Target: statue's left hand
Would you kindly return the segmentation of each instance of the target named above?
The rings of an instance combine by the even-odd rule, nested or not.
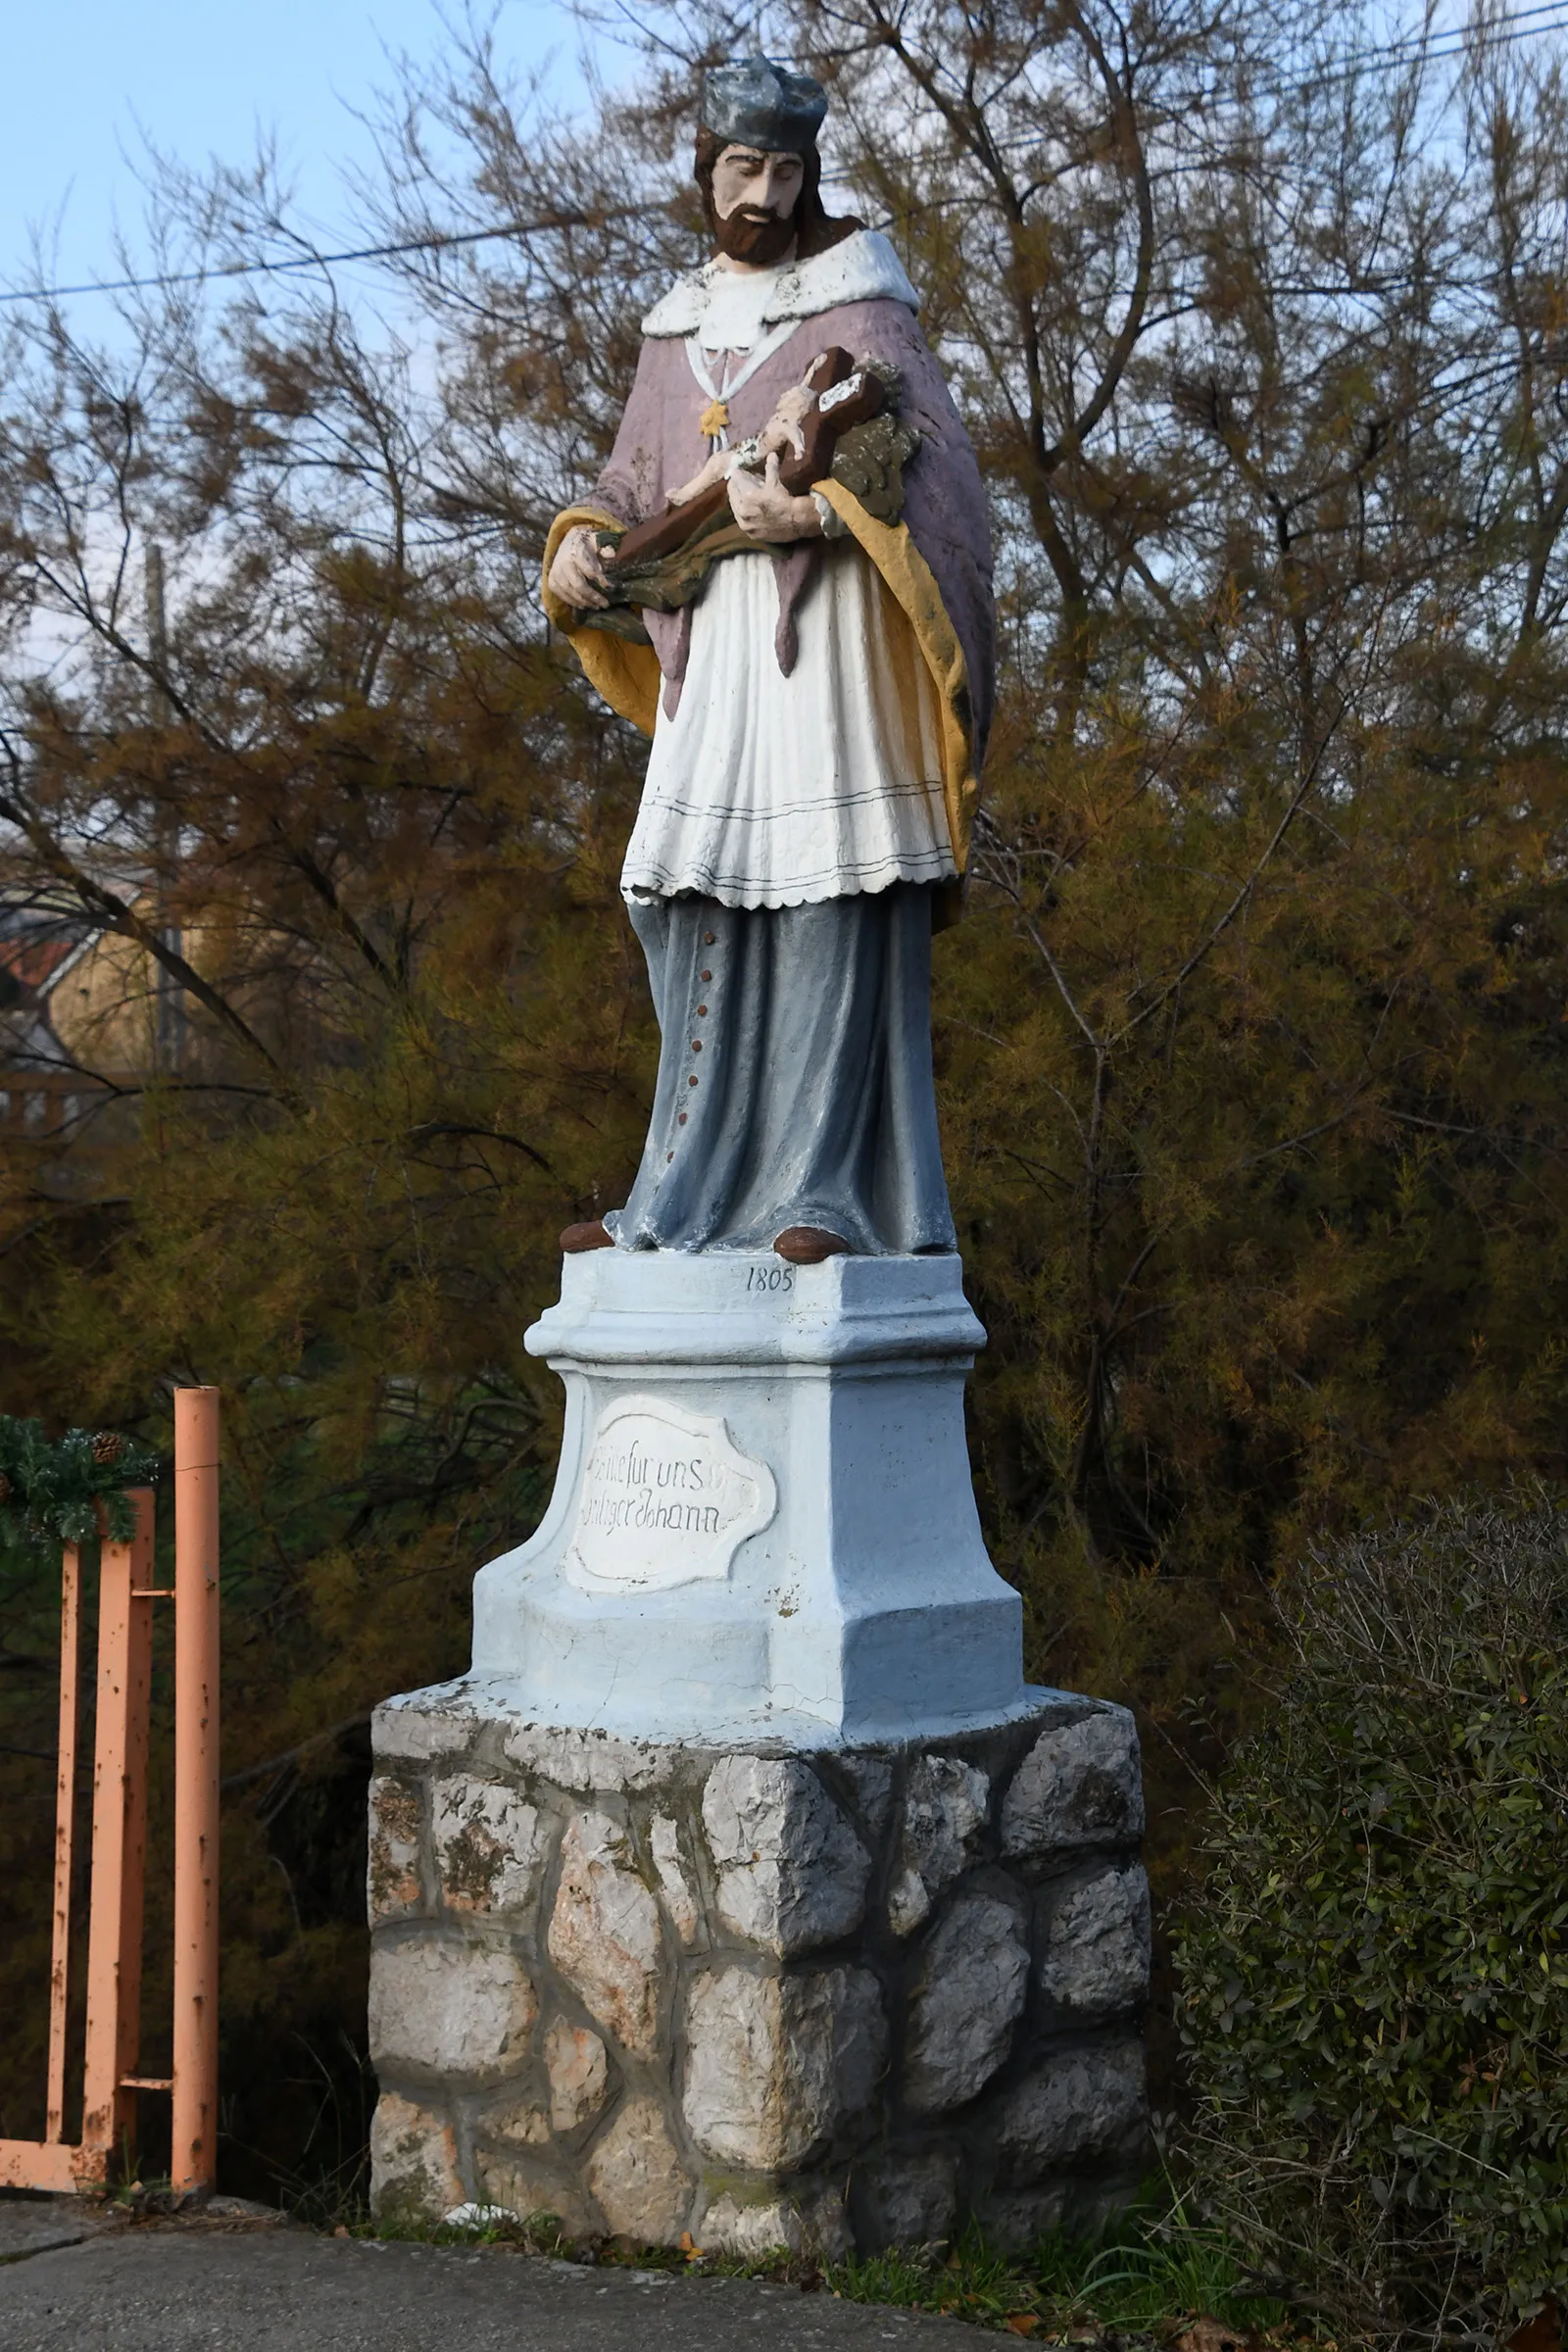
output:
[[[729,503],[737,523],[750,537],[764,543],[786,543],[822,534],[821,515],[811,496],[796,497],[783,487],[779,478],[780,460],[776,452],[768,456],[762,476],[739,466],[729,477]]]

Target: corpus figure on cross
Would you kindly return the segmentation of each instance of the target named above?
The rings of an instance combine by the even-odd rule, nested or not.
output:
[[[916,318],[918,298],[886,237],[822,210],[817,140],[827,97],[812,78],[759,58],[707,74],[695,162],[714,256],[671,287],[647,315],[638,376],[594,499],[558,516],[546,552],[545,603],[600,693],[652,736],[652,754],[620,883],[649,969],[662,1045],[649,1138],[626,1204],[563,1235],[564,1249],[767,1250],[808,1264],[832,1254],[946,1251],[956,1247],[940,1153],[930,1045],[931,933],[956,910],[992,696],[994,621],[986,503],[973,452]],[[831,416],[862,413],[867,385],[880,414],[831,441]],[[634,565],[634,526],[658,524],[662,553]]]

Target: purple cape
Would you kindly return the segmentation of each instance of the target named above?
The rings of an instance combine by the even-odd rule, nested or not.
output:
[[[934,579],[966,665],[968,710],[963,712],[975,773],[982,758],[994,702],[995,619],[987,506],[975,455],[931,350],[911,313],[900,301],[882,298],[845,304],[804,318],[728,402],[732,444],[760,431],[786,389],[800,382],[812,358],[832,346],[842,346],[858,359],[884,359],[900,370],[899,415],[921,434],[921,445],[906,466],[904,522]],[[698,423],[708,404],[679,336],[645,338],[636,377],[610,461],[600,478],[593,503],[629,525],[662,510],[667,494],[698,472],[710,451]],[[786,672],[794,665],[795,612],[816,573],[820,543],[810,539],[778,551],[774,559],[780,605],[776,647]],[[644,615],[664,678],[666,708],[673,710],[685,672],[692,608]]]

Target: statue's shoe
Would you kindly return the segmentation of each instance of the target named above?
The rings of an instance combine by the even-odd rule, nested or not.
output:
[[[614,1247],[613,1238],[600,1220],[569,1224],[560,1235],[560,1246],[564,1253],[571,1254]]]
[[[821,1229],[804,1226],[789,1228],[779,1234],[773,1244],[774,1252],[791,1263],[802,1264],[816,1264],[833,1255],[852,1253],[851,1245],[834,1233]]]

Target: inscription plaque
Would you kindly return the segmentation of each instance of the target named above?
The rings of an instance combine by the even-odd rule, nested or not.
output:
[[[696,1415],[661,1398],[632,1396],[608,1406],[598,1419],[580,1489],[574,1532],[565,1556],[566,1574],[579,1586],[661,1590],[692,1581],[726,1577],[740,1544],[769,1524],[777,1505],[776,1484],[767,1466],[737,1449],[722,1418]]]

